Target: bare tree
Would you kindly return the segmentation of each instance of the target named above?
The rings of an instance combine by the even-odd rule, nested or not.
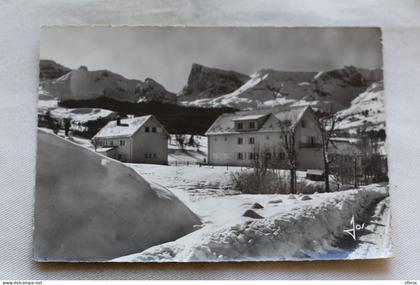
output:
[[[189,141],[188,142],[188,146],[193,147],[195,144],[194,135],[190,135]]]
[[[182,150],[184,149],[185,141],[185,135],[181,134],[176,134],[175,137],[178,144]]]
[[[333,161],[333,157],[329,155],[329,148],[331,140],[335,134],[335,129],[338,118],[334,114],[330,113],[324,116],[323,116],[318,119],[318,123],[321,133],[321,138],[322,152],[324,167],[324,172],[325,192],[330,192],[330,183],[329,179],[330,173],[330,165]]]
[[[69,118],[64,118],[64,122],[65,136],[68,137],[70,133],[69,133],[71,125],[71,119]]]
[[[290,172],[289,176],[290,182],[290,193],[296,193],[296,178],[297,158],[296,135],[296,126],[289,121],[287,121],[282,124],[281,129],[281,133],[282,139],[281,141],[282,145],[282,149],[284,149],[286,153],[286,157],[285,157],[288,168]]]

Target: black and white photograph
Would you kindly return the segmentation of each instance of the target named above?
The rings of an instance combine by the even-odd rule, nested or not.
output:
[[[371,27],[214,27],[156,26],[47,26],[42,28],[40,36],[35,206],[33,236],[33,259],[42,262],[209,262],[326,260],[387,258],[392,256],[386,122],[381,28]]]

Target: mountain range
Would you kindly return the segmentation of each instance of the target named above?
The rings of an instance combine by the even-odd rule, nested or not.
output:
[[[311,106],[322,111],[341,112],[345,115],[346,110],[360,109],[365,102],[366,92],[371,94],[369,98],[376,95],[380,97],[382,93],[374,91],[383,85],[382,81],[383,75],[380,69],[371,70],[348,66],[339,69],[314,72],[281,71],[266,68],[249,75],[230,70],[225,70],[204,66],[196,63],[192,64],[186,85],[176,94],[166,90],[164,86],[151,78],[147,78],[143,81],[127,78],[107,70],[90,71],[84,66],[72,70],[50,60],[41,60],[40,67],[40,99],[55,99],[61,102],[105,98],[123,102],[139,103],[158,102],[165,104],[176,104],[180,106],[208,108],[223,108],[227,107],[241,110],[265,108],[275,106]],[[385,108],[379,97],[378,102],[382,104],[377,109]]]
[[[176,103],[176,95],[168,91],[160,84],[151,78],[147,78],[143,81],[140,80],[128,79],[120,75],[107,70],[101,70],[89,71],[86,66],[82,66],[77,69],[71,70],[67,73],[57,78],[40,79],[40,87],[42,96],[54,98],[60,101],[73,100],[90,100],[102,97],[108,98],[120,101],[135,102],[140,102],[157,101],[167,103]],[[40,69],[40,74],[44,74],[44,72],[41,64]]]

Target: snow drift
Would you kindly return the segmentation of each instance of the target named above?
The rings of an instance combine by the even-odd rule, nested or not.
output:
[[[226,202],[231,201],[228,210],[231,215],[230,219],[223,219],[223,223],[215,221],[212,223],[204,221],[205,226],[201,229],[183,237],[178,240],[150,248],[138,254],[119,258],[113,261],[155,261],[187,262],[196,261],[229,261],[252,260],[296,260],[357,258],[349,255],[351,250],[338,250],[335,245],[345,236],[344,229],[350,228],[350,221],[353,215],[356,221],[364,221],[368,216],[368,212],[375,208],[376,203],[388,195],[386,187],[379,185],[370,185],[357,190],[350,190],[339,192],[308,195],[292,195],[293,199],[285,195],[241,195],[222,198]],[[249,201],[258,201],[264,208],[253,210],[264,218],[257,219],[242,217],[245,205],[252,205]],[[377,245],[377,252],[373,256],[386,252],[384,241],[378,240]],[[340,257],[329,253],[341,251]],[[215,223],[221,224],[215,231]],[[235,206],[235,202],[240,202],[240,207]]]
[[[200,224],[200,219],[174,195],[164,187],[148,183],[132,169],[116,161],[97,154],[92,151],[45,132],[38,131],[38,146],[34,228],[34,258],[39,261],[103,261],[128,254],[142,251],[152,246],[174,240],[193,231],[195,225]]]

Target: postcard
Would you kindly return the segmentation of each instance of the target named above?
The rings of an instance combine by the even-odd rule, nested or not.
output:
[[[38,107],[38,138],[33,240],[34,260],[44,262],[207,262],[362,259],[388,258],[392,255],[386,138],[386,125],[381,30],[373,27],[240,27],[52,26],[43,27],[40,40]]]

